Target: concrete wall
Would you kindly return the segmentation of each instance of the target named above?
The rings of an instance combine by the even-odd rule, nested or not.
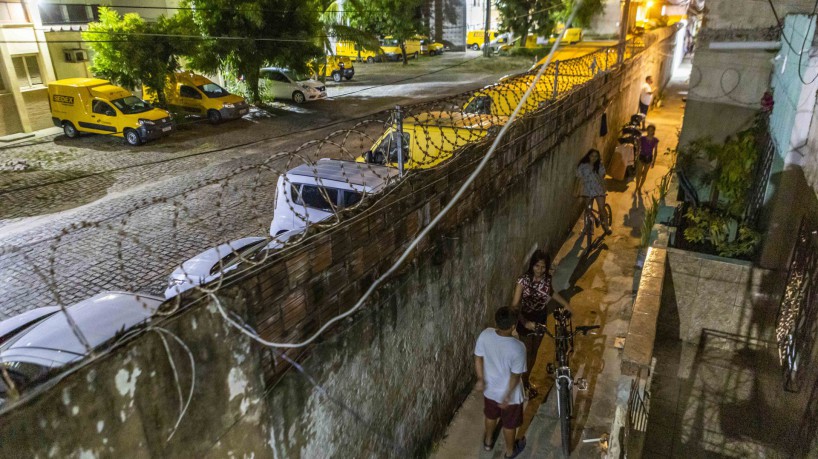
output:
[[[380,200],[334,226],[281,253],[223,285],[214,299],[192,291],[183,296],[181,311],[168,303],[168,316],[112,353],[83,365],[1,415],[0,438],[18,454],[46,456],[50,449],[58,456],[105,455],[126,451],[133,456],[178,457],[387,457],[420,457],[441,434],[471,386],[473,345],[478,332],[489,323],[494,309],[509,302],[515,281],[534,245],[556,251],[580,212],[581,202],[573,197],[575,164],[589,147],[609,142],[599,139],[599,118],[606,105],[610,127],[620,125],[629,119],[644,73],[658,74],[670,40],[647,51],[616,72],[599,76],[538,113],[520,120],[458,205],[411,255],[404,267],[351,319],[341,322],[308,348],[289,351],[286,356],[300,362],[298,367],[290,366],[277,351],[253,343],[220,317],[221,306],[251,326],[267,341],[299,342],[339,313],[348,309],[416,234],[445,205],[488,148],[486,143],[470,146],[440,167],[411,175]],[[174,335],[192,351],[195,373],[185,351]],[[192,400],[185,409],[192,384]]]
[[[705,26],[709,28],[721,29],[738,28],[764,28],[778,26],[768,0],[706,0],[706,7]],[[796,13],[802,13],[806,14],[812,12],[815,2],[811,0],[774,0],[773,3],[779,18],[784,18],[787,14]]]
[[[774,340],[775,319],[780,298],[780,277],[773,272],[753,267],[752,263],[675,249],[667,249],[668,263],[663,301],[668,308],[678,310],[679,339],[692,343],[698,343],[704,329],[713,330],[763,340]]]
[[[92,77],[90,70],[90,60],[92,53],[88,44],[82,41],[81,36],[81,32],[75,31],[62,31],[58,32],[48,32],[45,34],[52,61],[56,79],[61,79],[81,77]],[[66,62],[63,51],[68,49],[81,49],[86,50],[89,60],[85,62]],[[71,40],[76,40],[76,43],[67,43]]]

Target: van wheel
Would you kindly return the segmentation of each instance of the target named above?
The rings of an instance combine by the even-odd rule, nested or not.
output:
[[[142,144],[142,140],[139,135],[137,131],[133,129],[126,129],[124,132],[124,137],[127,143],[132,146],[138,146]]]
[[[62,125],[64,132],[65,136],[69,138],[75,138],[79,136],[79,133],[73,124],[69,121],[65,121]]]
[[[299,104],[300,104],[306,101],[304,94],[300,91],[297,91],[293,92],[292,97],[293,101]]]
[[[216,124],[220,123],[222,118],[220,113],[217,110],[211,109],[207,111],[207,118],[210,123],[215,125]]]
[[[476,43],[471,46],[472,50],[477,51],[481,50],[480,49],[480,46]]]
[[[340,83],[341,82],[343,78],[341,74],[341,73],[336,71],[332,73],[332,78],[336,83]]]
[[[375,62],[374,58],[372,57],[368,57],[366,60],[367,63],[371,63],[370,64]]]

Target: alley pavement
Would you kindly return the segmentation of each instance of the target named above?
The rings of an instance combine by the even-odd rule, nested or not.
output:
[[[583,222],[581,217],[555,258],[554,285],[571,304],[574,326],[589,324],[602,325],[597,335],[577,336],[571,362],[574,378],[584,378],[589,382],[587,391],[574,390],[574,419],[572,425],[572,457],[583,458],[604,457],[604,449],[599,440],[609,433],[615,416],[622,351],[615,346],[616,338],[626,336],[638,281],[641,228],[646,206],[660,178],[668,172],[672,158],[664,152],[669,148],[676,148],[684,111],[684,98],[688,84],[690,65],[687,61],[678,70],[664,92],[663,106],[650,110],[647,121],[657,127],[656,137],[660,140],[656,167],[650,170],[641,195],[634,192],[634,181],[621,182],[608,178],[608,201],[613,209],[613,234],[607,237],[586,256],[582,256],[584,244],[580,237]],[[540,387],[540,394],[526,406],[523,428],[527,442],[526,448],[517,458],[562,458],[560,428],[556,405],[556,392],[545,370],[546,363],[554,361],[553,346],[542,345],[532,371],[532,380]],[[501,459],[505,453],[501,435],[492,452],[484,452],[481,445],[483,432],[482,393],[473,391],[456,414],[445,436],[432,455],[433,459],[477,458]]]

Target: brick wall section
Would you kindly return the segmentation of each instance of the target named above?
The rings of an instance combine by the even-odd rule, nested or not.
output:
[[[108,355],[77,368],[49,390],[36,394],[2,417],[0,437],[29,456],[44,455],[52,447],[61,457],[88,451],[101,455],[127,450],[134,456],[179,457],[229,457],[251,452],[257,457],[419,457],[438,439],[472,384],[472,353],[475,338],[499,306],[507,303],[533,243],[554,251],[561,245],[582,207],[573,195],[575,166],[588,147],[612,143],[598,138],[601,109],[605,103],[612,133],[631,116],[645,72],[657,75],[667,53],[667,40],[614,72],[597,77],[551,106],[514,124],[505,142],[457,206],[417,248],[402,269],[381,287],[358,314],[336,325],[307,348],[287,351],[286,356],[299,362],[298,370],[285,363],[280,353],[253,343],[221,319],[215,303],[198,291],[182,296],[183,308],[157,323],[189,345],[196,363],[194,395],[171,442],[167,440],[180,413],[178,392],[188,394],[191,375],[187,354],[171,340],[171,353],[179,376],[178,390],[158,333],[141,334]],[[275,255],[242,276],[226,281],[217,293],[221,304],[271,341],[299,342],[333,317],[353,305],[377,276],[384,272],[411,239],[446,204],[489,146],[485,142],[464,148],[457,157],[436,169],[411,174],[381,199],[343,218],[343,222]],[[82,415],[72,415],[74,405],[80,406]]]

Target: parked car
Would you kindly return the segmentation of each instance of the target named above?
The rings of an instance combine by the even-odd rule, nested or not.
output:
[[[297,103],[302,103],[306,101],[321,99],[327,96],[325,85],[299,73],[285,68],[268,67],[260,70],[260,77],[263,83],[265,92],[274,98],[279,99],[290,99]]]
[[[425,36],[418,37],[420,44],[420,53],[431,56],[439,55],[443,53],[445,48],[444,44],[436,42]]]
[[[4,320],[0,324],[0,345],[12,338],[15,334],[31,325],[44,319],[60,310],[60,306],[50,306],[48,307],[42,307],[31,310],[25,312]]]
[[[487,114],[440,111],[432,111],[403,119],[403,141],[402,145],[404,165],[405,169],[424,169],[433,167],[450,158],[457,149],[469,143],[478,141],[483,138],[494,128],[498,129],[508,119]],[[357,161],[372,164],[380,164],[394,167],[398,165],[397,143],[398,133],[394,127],[390,127],[375,143],[368,152],[364,153]]]
[[[230,93],[225,89],[203,76],[188,72],[180,72],[175,74],[173,79],[169,79],[164,92],[170,110],[175,113],[204,117],[206,117],[213,125],[225,120],[237,119],[249,113],[249,104],[240,96]],[[143,86],[143,97],[152,103],[157,103],[158,97],[155,91]]]
[[[235,271],[243,264],[250,261],[257,261],[264,256],[257,256],[262,252],[282,248],[284,244],[302,233],[304,229],[300,229],[283,233],[273,238],[267,237],[249,237],[236,240],[208,249],[186,261],[174,270],[168,278],[168,286],[164,293],[166,299],[172,298],[187,290],[216,280]]]
[[[322,58],[308,62],[308,66],[313,75],[317,77],[323,76],[328,77],[337,83],[341,82],[344,79],[351,80],[355,73],[354,65],[352,61],[349,57],[337,56],[326,56],[326,66]]]
[[[0,362],[10,377],[19,392],[25,392],[42,382],[59,369],[82,360],[92,351],[99,351],[107,345],[112,345],[119,336],[150,319],[164,300],[153,296],[124,292],[102,292],[92,297],[67,307],[66,311],[83,338],[81,339],[70,324],[66,314],[54,312],[19,332],[0,346]],[[4,380],[0,377],[0,405],[8,398],[9,390]]]
[[[375,165],[364,165],[356,162],[327,159],[322,159],[313,164],[305,164],[295,167],[279,177],[276,192],[276,201],[273,220],[270,229],[270,234],[274,236],[293,230],[300,230],[311,224],[320,222],[333,216],[335,211],[354,206],[366,195],[380,192],[399,174],[395,168]]]
[[[112,84],[106,80],[91,78],[71,78],[48,82],[48,94],[52,120],[55,126],[62,127],[66,136],[70,138],[78,137],[81,132],[107,134],[124,138],[129,145],[137,146],[144,142],[167,135],[174,130],[169,111],[153,108],[149,103],[133,95],[130,91]]]
[[[533,80],[534,76],[530,75],[506,77],[497,84],[489,86],[474,92],[463,108],[463,113],[491,115],[502,117],[509,117],[521,100],[526,91]],[[541,103],[549,99],[553,94],[552,82],[545,78],[540,78],[534,90],[522,108],[519,114],[521,116],[540,107]]]

